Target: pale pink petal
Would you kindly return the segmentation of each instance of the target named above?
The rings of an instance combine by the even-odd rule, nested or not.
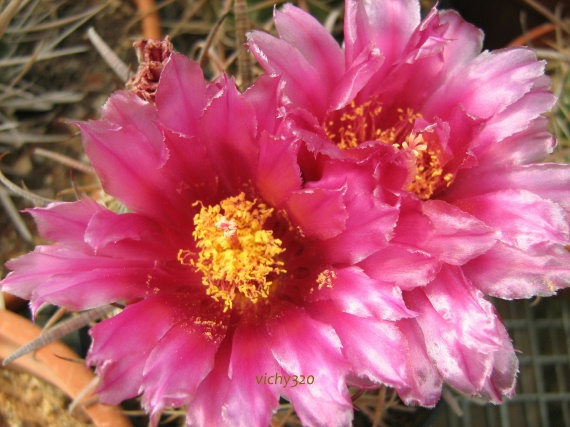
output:
[[[526,250],[534,246],[551,243],[570,244],[570,230],[569,217],[559,205],[548,200],[543,199],[535,194],[527,191],[514,189],[500,191],[466,199],[459,200],[453,203],[458,207],[483,221],[488,225],[500,231],[499,239],[503,242],[521,249]]]
[[[418,286],[423,286],[433,279],[441,267],[441,262],[423,251],[413,248],[407,248],[403,246],[392,245],[370,256],[358,264],[365,272],[370,277],[378,280],[395,283],[400,288],[404,290],[412,289]]]
[[[141,391],[144,366],[149,355],[158,342],[175,323],[180,320],[180,313],[176,313],[175,308],[179,306],[180,297],[171,295],[150,298],[128,307],[119,314],[96,325],[89,330],[93,340],[92,346],[88,358],[88,363],[97,365],[96,371],[101,378],[101,384],[98,391],[99,398],[106,404],[117,404],[124,400],[138,395]],[[145,339],[141,340],[142,335]]]
[[[400,289],[392,284],[369,278],[361,269],[354,267],[327,270],[322,282],[315,286],[308,298],[309,301],[316,301],[331,300],[337,310],[361,317],[373,317],[380,320],[398,320],[402,318],[415,316],[413,312],[406,307]]]
[[[206,85],[202,71],[198,63],[190,60],[184,55],[177,53],[172,53],[166,63],[158,85],[155,102],[159,119],[161,123],[172,130],[191,136],[199,135],[201,126],[199,118],[207,103],[206,92]]]
[[[372,40],[385,57],[387,65],[394,63],[402,52],[411,34],[420,22],[420,11],[419,2],[415,0],[386,0],[381,2],[373,0],[350,0],[346,2],[345,35],[345,40],[348,64],[360,54],[360,50],[364,47],[361,40],[367,41]]]
[[[397,386],[398,394],[405,404],[410,405],[420,405],[433,408],[440,398],[442,387],[442,380],[439,373],[430,359],[425,343],[424,336],[420,327],[415,319],[403,319],[397,322],[397,326],[404,336],[407,341],[408,345],[407,351],[404,353],[406,357],[406,362],[409,367],[409,380],[407,384]]]
[[[186,307],[182,304],[179,309],[183,310],[185,318],[172,326],[159,340],[153,350],[149,354],[143,371],[142,388],[143,393],[142,404],[152,414],[160,414],[163,408],[172,406],[177,407],[184,406],[193,398],[200,383],[213,368],[215,355],[227,329],[223,322],[216,322],[212,320],[205,321],[197,314],[201,314],[196,303],[189,301]]]
[[[497,324],[497,328],[496,332],[502,341],[505,348],[495,351],[493,355],[494,359],[493,365],[493,369],[490,376],[485,382],[480,392],[481,396],[487,400],[496,404],[502,403],[505,397],[511,398],[515,394],[516,382],[516,377],[518,373],[519,363],[506,329],[502,324]]]
[[[567,287],[570,280],[570,252],[562,246],[556,245],[550,245],[524,250],[507,245],[503,243],[499,243],[485,254],[464,265],[463,269],[467,277],[481,290],[486,294],[497,297],[506,299],[529,298],[536,295],[547,296],[555,294],[557,290]]]
[[[268,73],[279,75],[285,83],[285,88],[288,98],[297,105],[301,105],[317,117],[322,117],[327,109],[328,92],[321,90],[322,82],[320,75],[311,63],[304,57],[302,53],[289,43],[265,33],[255,31],[248,34],[248,44],[252,53]]]
[[[485,300],[482,293],[469,283],[458,268],[444,266],[435,280],[427,286],[405,294],[407,305],[420,314],[415,319],[422,330],[429,356],[445,381],[460,391],[471,394],[479,394],[494,371],[495,352],[512,348],[510,341],[497,332],[502,327],[491,303]]]
[[[304,311],[288,304],[282,311],[280,317],[268,320],[267,328],[271,351],[280,366],[287,374],[307,377],[311,375],[315,378],[313,384],[304,384],[284,389],[283,394],[293,405],[303,424],[311,426],[348,426],[352,419],[352,406],[344,378],[347,371],[347,363],[341,353],[341,344],[337,335],[330,326],[312,319]]]
[[[314,69],[321,78],[321,83],[326,93],[332,92],[345,69],[343,53],[338,43],[326,29],[312,16],[301,9],[286,3],[280,10],[275,10],[274,17],[275,25],[280,38],[296,48]]]
[[[534,83],[533,88],[521,98],[493,117],[487,122],[481,133],[477,138],[477,146],[473,149],[479,160],[486,154],[490,161],[494,161],[492,153],[488,155],[487,151],[493,152],[497,147],[501,147],[504,139],[525,131],[522,135],[533,135],[533,133],[542,133],[548,130],[548,123],[541,115],[550,110],[556,102],[556,98],[550,89],[550,80],[543,76],[543,79],[537,78]],[[516,145],[512,148],[517,151],[519,156],[524,155],[529,148],[524,143],[524,138],[519,136],[520,145]],[[545,150],[537,160],[541,162],[549,152]],[[488,166],[485,162],[481,163],[482,168]]]
[[[313,311],[318,319],[332,325],[341,341],[343,354],[351,365],[352,373],[360,377],[365,377],[378,385],[383,384],[393,387],[406,386],[411,379],[407,363],[407,352],[408,344],[403,335],[393,322],[379,320],[373,317],[356,316],[345,313],[339,313],[336,308],[329,304],[320,303]]]
[[[530,91],[536,80],[544,74],[544,63],[536,60],[536,55],[532,50],[522,48],[488,52],[484,52],[466,66],[462,68],[437,91],[432,95],[422,109],[422,113],[428,117],[436,116],[446,117],[455,106],[462,104],[468,114],[482,118],[489,118],[499,113],[518,100],[526,93]]]
[[[461,265],[485,252],[495,244],[497,237],[496,231],[477,218],[443,201],[437,200],[429,200],[421,204],[421,209],[413,205],[419,202],[408,202],[409,207],[402,210],[399,220],[394,241],[400,243],[415,247],[431,254],[443,262],[455,265]]]
[[[149,293],[153,291],[158,282],[162,288],[165,277],[164,273],[155,269],[151,262],[108,258],[86,255],[77,251],[53,246],[39,246],[32,252],[12,260],[5,265],[13,270],[2,282],[2,290],[31,301],[31,307],[34,312],[45,302],[66,307],[75,310],[83,310],[108,304],[119,300],[136,298],[147,290],[147,282]],[[97,292],[87,298],[84,293],[86,288],[96,288]]]
[[[478,167],[491,169],[504,168],[505,166],[518,165],[544,161],[542,160],[553,151],[556,145],[556,140],[552,134],[546,130],[549,123],[549,119],[545,117],[537,117],[528,127],[521,131],[511,135],[502,140],[493,139],[492,143],[487,145],[484,151],[479,152],[478,147],[474,149],[477,153]],[[508,125],[509,133],[515,130]],[[487,135],[487,125],[482,133]],[[479,138],[483,138],[482,134]]]
[[[240,324],[236,330],[233,336],[231,357],[229,367],[230,384],[224,409],[224,416],[231,421],[231,426],[241,426],[245,427],[254,426],[265,427],[269,425],[272,413],[279,404],[279,396],[288,385],[289,375],[285,374],[272,355],[268,345],[267,338],[258,324]],[[272,384],[266,383],[270,377],[274,378],[269,380]]]
[[[497,169],[491,171],[485,170],[480,171],[476,169],[462,170],[455,180],[452,186],[443,194],[443,198],[450,201],[477,196],[496,191],[513,189],[526,190],[534,193],[545,199],[553,201],[561,205],[566,211],[570,213],[570,165],[564,164],[546,163],[542,164],[536,164],[515,166]]]

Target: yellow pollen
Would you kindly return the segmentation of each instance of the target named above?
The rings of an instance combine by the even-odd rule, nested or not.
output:
[[[377,130],[375,125],[376,119],[382,111],[382,106],[378,103],[370,100],[358,106],[354,100],[350,104],[343,109],[344,111],[338,120],[331,120],[325,121],[325,129],[328,137],[338,145],[342,149],[354,148],[363,142],[371,140],[376,140]]]
[[[246,200],[244,192],[237,196],[228,198],[214,206],[202,206],[200,212],[194,216],[195,229],[193,235],[199,252],[196,256],[187,250],[180,250],[178,256],[179,263],[192,265],[203,275],[202,282],[207,288],[206,293],[217,301],[224,300],[224,312],[233,307],[234,298],[241,294],[253,303],[257,303],[260,298],[267,298],[272,282],[270,276],[284,273],[283,262],[275,259],[284,251],[281,240],[273,237],[272,231],[263,228],[266,221],[271,217],[273,210],[262,203]]]
[[[440,162],[438,147],[431,147],[421,134],[415,134],[413,130],[416,120],[422,117],[421,113],[417,113],[411,108],[396,108],[397,118],[386,118],[380,102],[375,98],[358,105],[353,101],[341,110],[330,114],[324,122],[324,127],[328,137],[342,149],[354,148],[365,141],[380,141],[393,146],[400,150],[410,150],[416,158],[416,174],[408,189],[422,199],[427,200],[439,189],[450,185],[453,179],[453,174],[444,172]],[[389,120],[388,127],[385,122]]]
[[[410,149],[416,158],[416,175],[407,190],[413,192],[425,201],[433,195],[435,191],[443,186],[447,187],[451,184],[453,177],[452,173],[443,174],[443,168],[441,167],[438,155],[434,150],[428,149],[428,145],[423,138],[421,134],[415,136],[412,132],[407,138],[406,141],[402,144],[402,148],[406,149]]]
[[[337,278],[337,276],[336,272],[329,270],[323,270],[317,277],[317,282],[318,288],[320,291],[323,287],[332,288],[333,286],[333,280]]]

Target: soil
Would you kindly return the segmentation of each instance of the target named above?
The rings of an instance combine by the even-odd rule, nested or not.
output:
[[[48,426],[69,427],[85,427],[94,426],[79,409],[70,414],[67,410],[70,400],[63,392],[52,385],[29,374],[8,369],[0,369],[0,427],[44,427]]]

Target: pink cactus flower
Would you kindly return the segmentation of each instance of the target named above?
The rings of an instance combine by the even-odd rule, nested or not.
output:
[[[363,161],[346,163],[328,159],[311,160],[296,140],[271,136],[279,124],[279,80],[266,75],[242,95],[226,76],[207,84],[198,65],[179,54],[168,53],[152,101],[127,91],[116,92],[104,106],[101,120],[79,123],[86,151],[106,191],[126,207],[119,214],[87,198],[30,210],[43,237],[55,243],[36,247],[35,251],[7,263],[12,272],[0,283],[2,290],[30,300],[34,312],[45,302],[78,311],[116,303],[125,309],[91,328],[93,342],[87,358],[102,379],[98,394],[104,403],[115,404],[139,394],[155,425],[163,408],[187,406],[187,425],[267,426],[281,396],[292,402],[303,424],[315,426],[349,425],[354,411],[347,386],[364,372],[372,383],[386,383],[403,390],[414,388],[411,365],[401,350],[407,347],[406,338],[395,323],[416,315],[406,307],[401,290],[390,277],[391,265],[374,265],[374,279],[358,264],[380,251],[391,254],[390,243],[398,216],[398,207],[383,197],[374,173],[381,162],[373,155]],[[431,266],[420,253],[416,266],[396,274],[426,282]],[[393,259],[417,260],[414,252],[397,249]]]
[[[283,78],[289,133],[303,143],[307,152],[344,161],[361,161],[375,155],[383,159],[383,172],[376,175],[387,199],[392,195],[401,212],[391,243],[405,250],[426,255],[423,264],[432,262],[432,277],[424,283],[405,276],[412,264],[401,255],[395,262],[393,246],[389,257],[382,250],[357,264],[373,278],[394,281],[403,292],[406,304],[417,316],[400,320],[397,327],[406,338],[413,381],[398,390],[405,402],[432,406],[439,398],[442,380],[466,394],[481,396],[496,403],[513,394],[518,365],[509,336],[485,295],[508,299],[551,295],[570,283],[569,224],[570,200],[570,169],[568,165],[540,163],[553,149],[556,141],[547,130],[548,119],[543,116],[555,103],[542,63],[529,48],[515,48],[481,53],[483,34],[453,11],[433,10],[421,21],[418,0],[346,0],[343,48],[312,16],[289,4],[274,13],[278,38],[257,30],[249,35],[249,47],[268,74]],[[358,379],[375,380],[358,366],[359,359],[346,354]],[[385,267],[390,263],[394,267],[388,274]]]

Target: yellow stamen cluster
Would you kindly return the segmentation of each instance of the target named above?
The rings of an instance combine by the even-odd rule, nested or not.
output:
[[[430,147],[421,134],[416,134],[412,132],[415,121],[422,117],[421,113],[415,113],[412,108],[402,109],[397,109],[398,117],[393,126],[389,128],[381,129],[377,123],[382,112],[382,105],[374,99],[358,105],[353,101],[339,112],[334,113],[338,119],[328,117],[325,123],[325,130],[328,137],[342,149],[353,148],[366,141],[381,141],[402,150],[410,150],[416,158],[417,171],[413,181],[407,189],[414,193],[424,200],[429,199],[438,189],[451,184],[453,177],[451,173],[444,174],[439,157],[439,149],[435,147]]]
[[[427,148],[428,146],[421,135],[411,135],[407,140],[416,145],[409,146],[407,142],[402,143],[403,148],[411,149],[416,158],[416,174],[413,181],[408,188],[408,191],[414,192],[419,197],[424,200],[428,199],[433,195],[435,191],[443,186],[447,187],[451,184],[453,176],[451,173],[443,174],[443,169],[440,164],[439,158],[436,152]]]
[[[267,298],[272,282],[268,276],[284,273],[283,262],[276,259],[284,250],[281,240],[274,237],[271,230],[264,230],[264,225],[273,213],[273,209],[260,202],[246,200],[245,193],[236,196],[227,198],[215,206],[202,206],[200,212],[194,216],[195,229],[193,235],[197,247],[200,251],[197,257],[188,258],[188,250],[181,250],[178,255],[180,263],[193,265],[203,276],[202,282],[207,288],[207,294],[217,301],[224,300],[224,312],[232,308],[234,300],[239,293],[255,304],[261,298]]]
[[[376,140],[378,131],[375,127],[375,118],[380,115],[382,109],[381,105],[372,101],[368,101],[358,106],[354,100],[344,109],[338,123],[334,120],[330,120],[326,121],[325,125],[327,136],[337,144],[342,149],[354,148],[364,141]]]

